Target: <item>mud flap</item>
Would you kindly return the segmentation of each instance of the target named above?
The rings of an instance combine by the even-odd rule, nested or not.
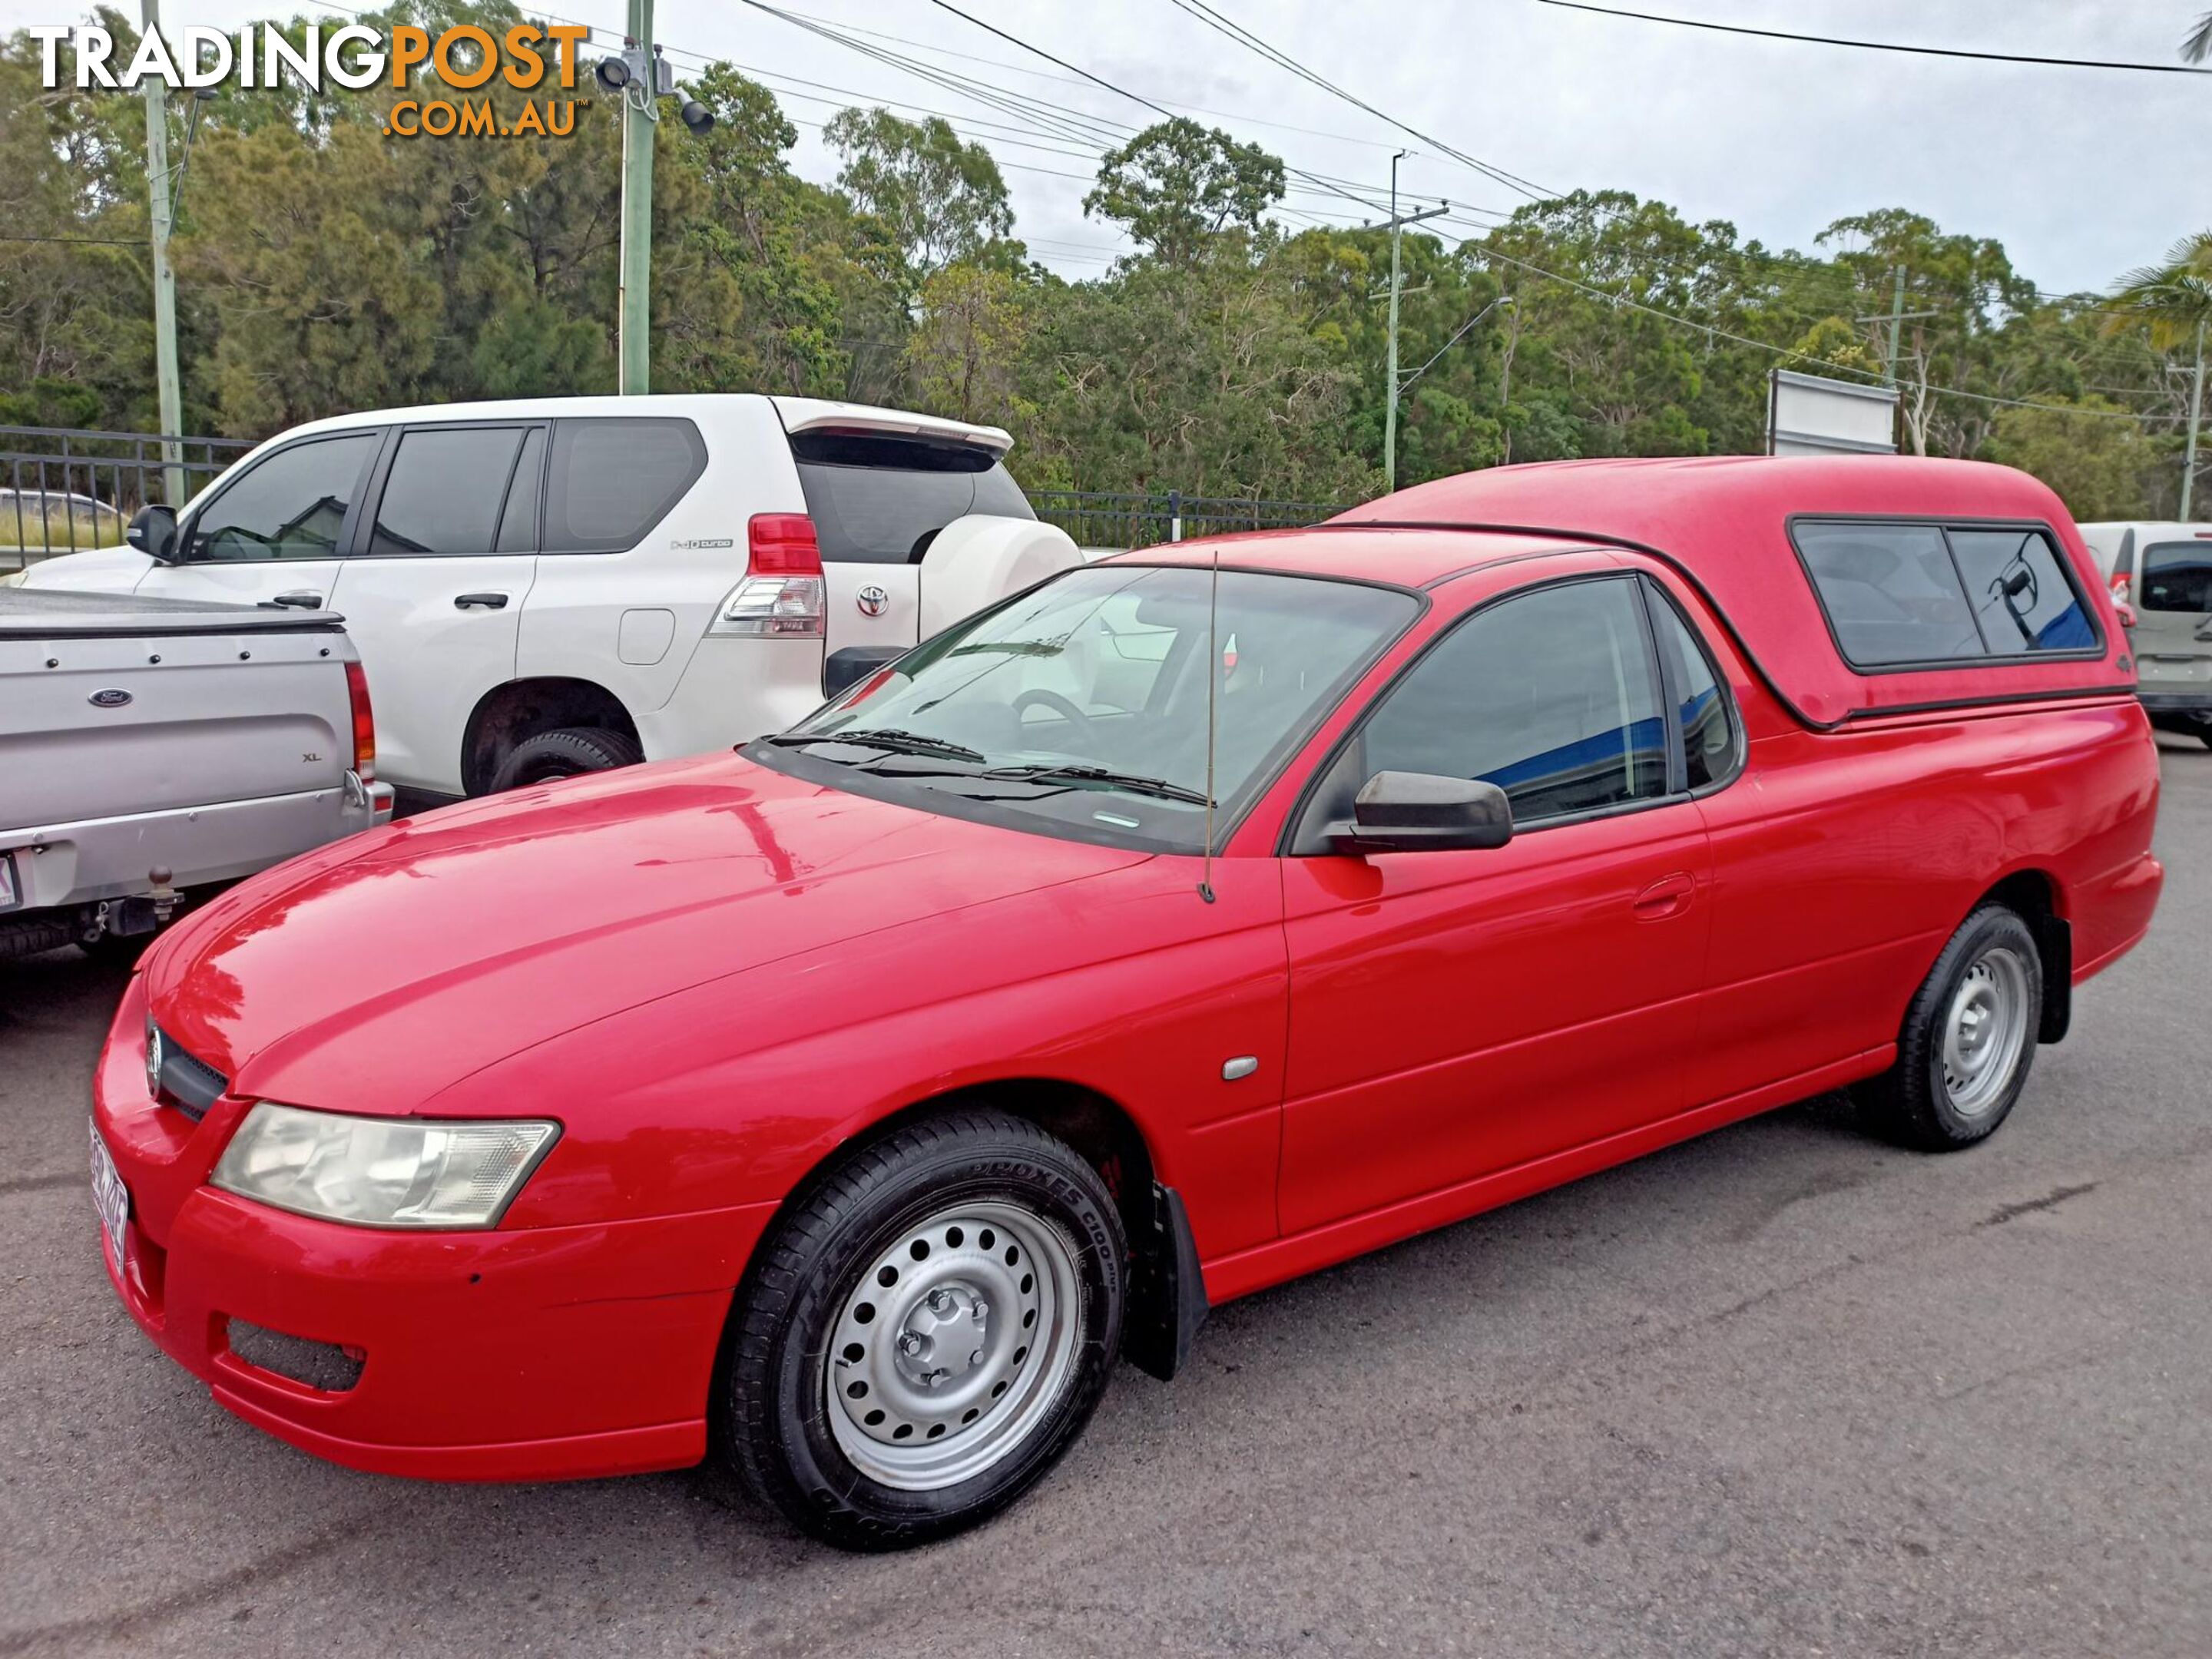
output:
[[[1182,1200],[1173,1188],[1153,1183],[1150,1237],[1138,1241],[1131,1301],[1124,1333],[1123,1356],[1139,1370],[1164,1382],[1171,1380],[1187,1362],[1193,1342],[1209,1310],[1199,1257]]]
[[[2044,996],[2037,1041],[2043,1044],[2054,1044],[2063,1040],[2070,1028],[2072,951],[2070,923],[2062,918],[2044,915],[2033,922],[2041,960]]]

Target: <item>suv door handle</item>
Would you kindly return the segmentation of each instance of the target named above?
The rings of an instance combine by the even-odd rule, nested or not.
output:
[[[323,594],[309,591],[295,591],[275,595],[270,603],[277,606],[312,610],[322,608]]]
[[[1662,878],[1642,891],[1634,901],[1633,910],[1638,920],[1656,920],[1679,914],[1688,906],[1694,890],[1694,884],[1690,875],[1678,872]]]
[[[497,592],[465,593],[456,596],[453,602],[456,609],[466,609],[477,606],[495,610],[504,608],[509,597],[507,593]]]

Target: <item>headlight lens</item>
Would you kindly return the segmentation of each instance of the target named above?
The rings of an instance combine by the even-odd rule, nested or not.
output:
[[[263,1102],[253,1107],[234,1135],[210,1179],[218,1188],[284,1210],[355,1224],[394,1228],[481,1228],[493,1225],[559,1132],[556,1123],[512,1120],[467,1122],[349,1116]]]

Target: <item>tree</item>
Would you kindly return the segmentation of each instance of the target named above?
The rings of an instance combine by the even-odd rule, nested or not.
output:
[[[1032,325],[1023,284],[1008,270],[953,264],[933,274],[924,285],[920,298],[920,319],[906,345],[907,367],[915,400],[926,410],[962,420],[1016,424],[1028,407],[1018,392],[1021,362]]]
[[[1929,313],[1912,318],[1902,326],[1898,354],[1901,419],[1913,453],[1972,456],[1989,438],[1995,405],[1938,399],[1936,388],[1945,386],[1986,391],[2002,356],[2002,325],[2035,307],[2034,286],[2014,270],[2002,245],[1992,240],[1944,233],[1928,218],[1898,208],[1838,219],[1815,238],[1816,245],[1838,246],[1833,263],[1849,274],[1870,350],[1886,349],[1888,304],[1894,272],[1902,268],[1906,281],[1906,312]]]
[[[2192,374],[2179,515],[2186,520],[2191,511],[2202,404],[2204,351],[2208,323],[2212,325],[2212,232],[2199,232],[2175,244],[2163,264],[2137,269],[2125,276],[2113,297],[2117,314],[2110,319],[2110,333],[2132,327],[2144,331],[2153,345],[2163,350],[2188,343],[2192,346]]]
[[[2033,473],[2059,494],[2075,519],[2081,521],[2130,518],[2138,512],[2143,498],[2143,473],[2155,460],[2152,448],[2126,410],[2094,394],[2075,404],[2033,408],[2005,408],[1996,416],[1989,458]]]
[[[1103,158],[1095,187],[1085,197],[1085,211],[1121,223],[1134,240],[1164,264],[1188,270],[1224,232],[1257,233],[1263,216],[1285,193],[1283,162],[1256,145],[1239,143],[1224,131],[1206,129],[1184,118],[1175,118],[1147,128]]]
[[[837,180],[862,212],[872,215],[889,227],[918,283],[957,259],[972,259],[987,243],[1011,234],[1013,217],[1003,178],[989,152],[978,143],[963,143],[951,125],[937,116],[915,125],[882,108],[842,110],[826,125],[824,138],[845,159]]]

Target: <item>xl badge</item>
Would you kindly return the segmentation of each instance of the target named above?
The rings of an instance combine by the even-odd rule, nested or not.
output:
[[[878,585],[870,584],[860,588],[856,594],[856,604],[863,615],[872,617],[879,617],[888,609],[890,597],[885,588]]]

